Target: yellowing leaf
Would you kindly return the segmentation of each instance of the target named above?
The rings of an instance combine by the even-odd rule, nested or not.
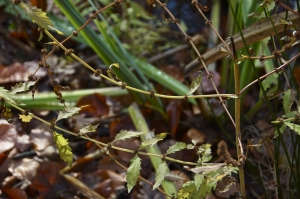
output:
[[[197,78],[193,80],[191,84],[190,88],[188,92],[188,96],[189,95],[195,92],[199,86],[200,86],[202,81],[202,77],[203,75],[201,71],[200,70],[200,74],[196,77]]]
[[[89,132],[95,132],[99,124],[95,125],[90,124],[88,125],[87,125],[81,128],[80,129],[79,131],[81,135]]]
[[[15,94],[19,92],[23,92],[29,90],[30,87],[34,85],[36,85],[34,84],[38,81],[37,80],[35,81],[30,81],[23,83],[19,83],[17,84],[13,87],[12,88],[10,92],[11,94]]]
[[[290,112],[292,104],[293,104],[294,95],[294,91],[291,89],[289,89],[285,91],[282,98],[283,98],[283,103],[284,113],[286,113]]]
[[[23,121],[21,122],[30,122],[32,118],[32,116],[30,115],[25,115],[19,114],[19,118]]]
[[[167,133],[162,133],[160,134],[159,134],[152,138],[146,140],[141,143],[139,150],[143,149],[148,148],[154,145],[159,141],[163,140],[166,137]]]
[[[42,10],[38,8],[27,4],[23,2],[22,2],[19,4],[22,9],[29,15],[33,22],[37,23],[39,26],[47,30],[53,30],[60,34],[64,34],[62,32],[54,28],[52,21],[47,17],[46,13],[42,11]]]
[[[81,109],[82,108],[74,107],[66,107],[66,108],[59,112],[59,114],[57,118],[56,122],[64,118],[66,118],[70,117],[75,114],[79,112]]]
[[[162,162],[159,166],[156,172],[156,176],[155,183],[153,186],[153,190],[160,186],[160,185],[164,179],[169,170],[168,168],[168,164],[167,166],[166,162]]]
[[[134,137],[138,137],[143,134],[145,133],[143,132],[139,132],[131,131],[121,130],[121,132],[115,136],[115,138],[112,142],[112,143],[120,140],[123,140]]]
[[[288,122],[284,122],[284,124],[290,128],[290,129],[294,131],[299,135],[300,135],[300,126],[296,124]]]
[[[169,148],[166,153],[167,154],[171,154],[184,149],[188,146],[184,143],[182,142],[176,142],[175,144],[170,147]]]
[[[194,179],[194,183],[195,185],[197,190],[198,190],[204,179],[204,175],[200,174],[195,174]]]
[[[141,167],[141,160],[136,154],[135,157],[131,159],[131,162],[129,168],[127,170],[126,177],[128,192],[129,193],[135,185],[137,180],[140,173]]]
[[[60,156],[60,158],[66,162],[70,167],[72,166],[73,158],[72,150],[71,149],[69,145],[68,140],[64,138],[62,134],[56,133],[54,130],[53,134],[54,136],[54,140],[57,146]]]

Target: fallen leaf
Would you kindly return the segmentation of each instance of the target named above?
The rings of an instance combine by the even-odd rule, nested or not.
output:
[[[109,108],[107,104],[106,103],[106,97],[99,94],[92,94],[94,95],[89,95],[82,98],[77,101],[76,107],[77,107],[86,106],[81,109],[80,113],[82,114],[83,113],[87,115],[89,117],[100,117],[108,115],[109,111]]]
[[[50,145],[54,145],[53,134],[46,129],[42,128],[38,128],[36,129],[32,129],[30,135],[30,140],[33,145],[35,150],[40,151],[44,150],[46,147]]]
[[[16,160],[12,160],[8,169],[11,173],[14,176],[20,180],[30,180],[34,178],[36,174],[36,172],[40,164],[40,163],[34,160],[35,159],[24,158],[22,159]]]
[[[1,119],[0,122],[0,154],[11,149],[15,146],[15,142],[17,138],[17,133],[16,129],[14,125],[10,124],[5,120]]]
[[[11,199],[26,199],[28,198],[26,192],[23,190],[19,188],[11,188],[7,189],[1,189],[1,191],[2,191]]]
[[[67,194],[66,190],[68,186],[64,179],[59,175],[59,171],[61,170],[62,166],[61,167],[58,163],[48,162],[43,162],[40,166],[38,170],[35,178],[34,178],[30,187],[33,193],[37,193],[38,194],[34,197],[41,198],[49,199],[52,198],[67,198],[66,195]]]

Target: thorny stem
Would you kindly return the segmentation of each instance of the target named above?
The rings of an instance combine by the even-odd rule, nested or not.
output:
[[[190,44],[196,53],[198,57],[198,59],[202,64],[205,70],[208,75],[208,77],[212,84],[216,93],[219,95],[220,95],[218,90],[213,80],[213,75],[209,72],[207,67],[203,59],[203,58],[195,45],[192,40],[190,36],[188,36],[181,26],[178,19],[176,19],[166,6],[166,5],[158,0],[155,0],[162,8],[165,12],[167,12],[173,23],[175,23],[185,37],[185,38]],[[219,98],[220,102],[222,105],[227,114],[231,121],[235,128],[235,123],[226,106],[223,99],[220,96]]]
[[[174,96],[159,94],[155,93],[154,95],[157,97],[163,98],[176,99],[198,98],[210,98],[217,97],[236,98],[236,95],[232,94],[223,94],[217,93],[219,94],[201,95],[181,96]],[[73,53],[71,53],[70,56],[71,56],[86,67],[94,73],[97,71],[80,58]],[[64,47],[64,45],[57,40],[56,39],[51,33],[46,30],[43,31],[56,43],[56,44],[66,52],[68,51],[68,49]],[[144,94],[149,95],[151,94],[151,92],[142,90],[128,86],[126,86],[126,89],[130,90]],[[119,86],[122,86],[122,82],[118,82],[102,74],[100,74],[101,77]]]
[[[291,62],[296,59],[296,58],[300,56],[300,51],[299,53],[295,55],[295,56],[290,59],[285,63],[279,67],[264,75],[253,81],[246,86],[240,91],[239,95],[240,95],[248,88],[260,80],[264,79],[265,78],[270,75],[279,71],[285,67]]]
[[[275,4],[276,3],[284,8],[289,11],[299,16],[300,16],[300,14],[294,10],[292,9],[288,6],[283,3],[279,0],[275,0]]]
[[[197,166],[199,165],[198,163],[190,162],[183,161],[172,158],[171,158],[167,156],[156,154],[144,152],[139,151],[137,152],[133,150],[128,149],[114,146],[112,144],[111,148],[117,150],[126,152],[131,153],[138,153],[139,155],[150,156],[158,157],[163,158],[170,161],[175,162],[182,164],[193,166]],[[103,143],[88,137],[81,136],[82,138],[92,142],[96,144],[98,144],[104,147],[108,147],[109,145],[110,144]],[[33,118],[49,126],[53,125],[51,123],[44,120],[37,116],[32,113],[29,113]],[[74,136],[78,136],[79,135],[75,133],[62,128],[56,125],[55,124],[54,128],[61,131]],[[14,104],[8,101],[5,102],[7,103],[16,109],[22,112],[26,111],[25,110]]]

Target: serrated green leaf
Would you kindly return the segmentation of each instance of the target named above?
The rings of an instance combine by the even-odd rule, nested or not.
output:
[[[35,81],[30,81],[23,83],[19,83],[17,84],[13,87],[12,88],[10,92],[11,94],[15,94],[19,92],[23,92],[29,90],[30,87],[34,85],[36,85],[34,84],[38,81],[37,80]]]
[[[85,126],[81,128],[80,128],[79,132],[81,133],[79,134],[84,134],[90,132],[95,132],[99,124],[94,125],[90,124]]]
[[[203,76],[202,72],[200,70],[200,73],[192,82],[188,92],[188,95],[190,95],[196,91],[197,89],[201,84],[202,80],[202,76]]]
[[[166,162],[162,162],[159,166],[156,172],[156,176],[155,183],[153,186],[153,190],[160,186],[160,185],[164,179],[169,170],[168,168],[168,164],[167,166]]]
[[[14,94],[11,93],[7,90],[2,87],[0,87],[0,97],[6,100],[7,101],[8,101],[14,104],[18,104],[21,103],[17,100],[15,98]]]
[[[68,118],[77,113],[81,110],[81,108],[75,107],[66,107],[66,108],[59,112],[59,114],[56,121],[54,122],[56,122],[64,118]]]
[[[296,124],[288,122],[284,122],[284,124],[288,126],[291,130],[295,131],[299,136],[300,134],[300,126]]]
[[[290,112],[292,104],[293,104],[294,94],[293,90],[291,89],[286,90],[283,94],[283,103],[284,113],[286,113]]]
[[[115,136],[115,139],[111,142],[113,143],[120,140],[123,140],[134,137],[138,137],[143,134],[145,133],[143,132],[139,132],[131,131],[121,130],[121,132]]]
[[[211,147],[210,149],[211,145],[209,144],[205,144],[201,145],[198,149],[198,153],[200,156],[198,161],[201,165],[202,164],[208,161],[212,158],[211,153]]]
[[[283,124],[282,125],[279,129],[279,131],[281,134],[286,130],[287,126],[288,125]],[[275,130],[274,133],[274,138],[275,138],[279,135],[277,130]]]
[[[154,145],[159,141],[163,140],[166,136],[169,133],[162,133],[160,134],[159,134],[152,138],[148,139],[141,143],[139,150],[143,149],[148,148]]]
[[[37,23],[39,26],[47,30],[53,30],[60,34],[64,34],[63,33],[56,29],[55,29],[53,24],[51,20],[47,17],[46,12],[45,12],[38,8],[27,4],[23,2],[22,2],[19,4],[22,9],[29,15],[33,22]]]
[[[262,85],[264,89],[265,90],[267,91],[271,86],[274,83],[278,80],[278,74],[276,73],[274,73],[268,76],[262,81]],[[264,97],[263,96],[263,93],[261,88],[260,90],[260,98]]]
[[[68,140],[63,137],[64,136],[54,131],[53,133],[54,137],[54,140],[57,146],[60,156],[60,158],[66,162],[69,166],[70,167],[72,166],[73,158],[72,150],[71,149],[69,145]]]
[[[198,190],[204,179],[204,175],[200,174],[195,174],[194,179],[194,183],[197,190]]]
[[[182,142],[176,142],[175,144],[170,147],[169,148],[166,153],[166,155],[169,154],[171,154],[184,149],[188,146],[184,143]]]
[[[129,168],[127,170],[126,177],[128,192],[129,193],[135,185],[138,178],[140,174],[141,166],[141,159],[137,156],[139,155],[135,155],[135,157],[131,159]]]

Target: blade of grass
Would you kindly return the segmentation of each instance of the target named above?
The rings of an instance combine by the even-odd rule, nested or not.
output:
[[[142,141],[145,141],[148,137],[150,133],[151,133],[145,120],[137,105],[135,103],[131,105],[128,110],[131,118],[137,130],[137,131],[146,133],[140,136]],[[172,194],[176,194],[177,192],[177,190],[175,186],[172,182],[164,180],[161,185],[166,193],[171,195]],[[162,161],[162,159],[158,157],[157,157],[150,156],[150,159],[155,170],[155,172]],[[147,151],[150,153],[158,154],[161,155],[161,153],[157,145],[152,146],[154,147],[150,147]]]

